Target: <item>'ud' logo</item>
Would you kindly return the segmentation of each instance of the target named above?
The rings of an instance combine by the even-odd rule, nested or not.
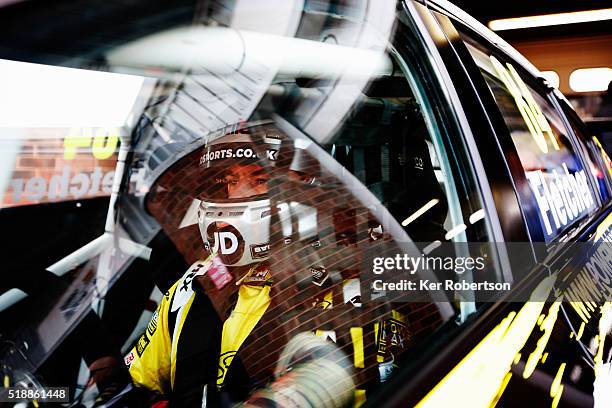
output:
[[[229,232],[213,232],[213,241],[214,243],[212,248],[214,253],[215,252],[219,251],[220,254],[225,255],[233,254],[238,248],[238,239],[233,233]]]
[[[230,225],[226,224],[222,227],[218,227],[217,222],[212,222],[207,229],[207,237],[211,252],[218,254],[223,262],[228,266],[237,262],[241,259],[244,249],[244,241],[241,235],[236,228]]]

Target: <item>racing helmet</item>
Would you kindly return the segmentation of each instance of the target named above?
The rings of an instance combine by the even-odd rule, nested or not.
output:
[[[201,147],[198,163],[201,170],[202,189],[199,193],[198,224],[205,251],[210,254],[215,254],[225,266],[243,266],[268,260],[270,247],[270,223],[272,212],[270,198],[268,193],[271,172],[278,170],[285,176],[312,183],[315,179],[312,167],[306,166],[305,152],[293,142],[289,143],[280,130],[271,123],[248,125],[243,125],[236,131],[217,138]],[[305,238],[310,230],[316,232],[316,209],[300,208],[302,216],[298,225],[300,238]],[[288,237],[292,234],[291,223],[286,220],[288,204],[276,205],[276,212],[279,216],[283,227],[283,233]]]

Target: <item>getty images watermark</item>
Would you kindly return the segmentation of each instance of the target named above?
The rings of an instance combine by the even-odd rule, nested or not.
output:
[[[552,252],[551,245],[545,242],[510,242],[502,243],[488,242],[442,243],[431,250],[431,243],[417,243],[405,245],[395,243],[378,246],[364,253],[362,270],[369,272],[365,284],[370,292],[363,297],[370,300],[384,300],[402,302],[446,302],[450,301],[497,302],[554,301],[560,298],[577,304],[600,303],[612,300],[612,242],[608,233],[601,229],[590,242],[565,242],[562,247],[555,247],[556,253]],[[536,257],[548,256],[546,264],[537,262]],[[541,284],[548,288],[543,291]]]
[[[488,278],[487,267],[491,266],[487,255],[479,256],[431,256],[423,254],[412,256],[405,254],[396,254],[392,256],[372,258],[372,271],[375,276],[371,283],[373,291],[378,292],[399,291],[403,292],[432,291],[485,291],[498,292],[511,290],[511,284],[507,282],[499,282]]]

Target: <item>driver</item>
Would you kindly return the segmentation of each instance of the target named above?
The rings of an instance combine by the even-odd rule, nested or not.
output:
[[[270,202],[267,196],[270,170],[265,163],[273,165],[278,158],[281,141],[280,134],[268,125],[260,147],[253,141],[252,135],[245,132],[226,135],[198,149],[187,158],[185,169],[194,169],[197,173],[197,223],[204,249],[204,258],[196,261],[165,294],[147,327],[135,346],[125,358],[133,383],[168,398],[177,406],[202,405],[203,397],[210,402],[221,400],[243,401],[253,387],[253,379],[248,377],[242,362],[233,362],[237,352],[270,306],[272,278],[267,260],[269,249]],[[292,167],[287,176],[294,181],[309,183],[313,178]],[[226,300],[224,305],[213,305],[209,296],[210,292],[217,292],[215,298]],[[292,165],[297,166],[298,159],[294,157]],[[263,376],[262,383],[269,378]]]
[[[358,224],[367,227],[370,221],[355,210],[358,206],[339,187],[323,189],[319,184],[322,178],[318,162],[296,140],[291,142],[272,124],[259,124],[212,140],[183,157],[158,178],[151,190],[173,191],[162,206],[148,207],[162,226],[182,248],[197,248],[201,250],[194,263],[165,294],[145,331],[125,359],[134,384],[151,391],[176,406],[226,405],[245,400],[254,389],[261,389],[274,379],[274,369],[286,344],[297,332],[310,331],[341,346],[349,365],[355,368],[355,398],[363,398],[366,389],[387,378],[394,360],[410,342],[404,317],[393,305],[363,306],[360,297],[358,239],[373,240],[372,235],[357,233]],[[345,199],[332,201],[330,191]],[[279,248],[271,259],[270,247]],[[198,234],[197,244],[187,240]],[[314,193],[309,202],[304,196]]]

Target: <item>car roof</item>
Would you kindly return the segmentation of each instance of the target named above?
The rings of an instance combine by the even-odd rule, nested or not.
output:
[[[499,50],[504,53],[510,58],[517,63],[535,77],[539,78],[543,78],[539,70],[534,65],[507,42],[484,25],[448,0],[415,0],[425,5],[459,21],[472,30],[487,40]]]

